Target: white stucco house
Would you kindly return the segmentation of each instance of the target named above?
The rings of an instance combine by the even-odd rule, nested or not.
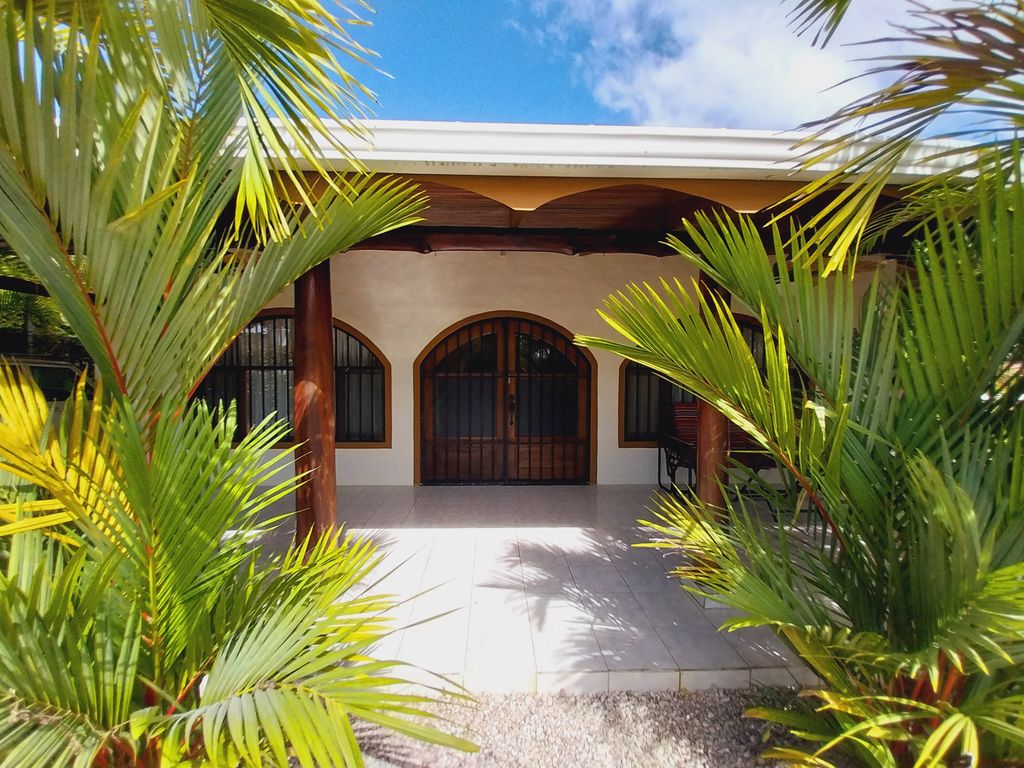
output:
[[[557,483],[652,484],[657,478],[658,459],[654,439],[666,393],[654,377],[610,355],[573,347],[572,335],[611,333],[595,312],[607,295],[634,281],[654,281],[661,277],[697,278],[694,270],[660,243],[687,215],[706,208],[747,213],[768,221],[770,209],[811,176],[794,172],[796,135],[748,131],[653,128],[378,121],[371,124],[374,143],[354,148],[369,170],[406,176],[418,182],[431,199],[424,222],[374,239],[333,257],[316,279],[328,286],[334,338],[335,469],[338,485],[406,485],[420,483]],[[201,391],[209,397],[238,398],[243,420],[254,421],[273,410],[291,415],[294,352],[308,340],[296,339],[291,289],[271,303],[214,368]],[[899,182],[922,172],[909,165]]]

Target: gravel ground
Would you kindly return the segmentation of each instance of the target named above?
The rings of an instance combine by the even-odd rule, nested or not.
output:
[[[785,706],[794,700],[795,692],[767,689],[747,691],[713,691],[694,693],[617,693],[583,696],[529,695],[484,695],[471,705],[441,705],[434,711],[456,724],[449,728],[481,746],[477,754],[467,754],[415,742],[370,728],[361,729],[360,737],[369,765],[375,768],[454,768],[469,767],[548,768],[656,767],[689,768],[744,768],[771,765],[758,757],[770,742],[777,742],[780,734],[762,721],[741,717],[744,710],[752,706]]]

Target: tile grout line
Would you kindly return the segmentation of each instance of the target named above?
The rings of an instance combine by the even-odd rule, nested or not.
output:
[[[532,682],[533,693],[537,693],[539,688],[539,675],[540,673],[530,606],[529,599],[526,589],[526,583],[525,574],[522,569],[522,554],[520,548],[519,541],[517,535],[516,542],[516,552],[519,564],[519,570],[526,616],[527,628],[530,640],[530,649],[533,663]]]
[[[466,623],[466,627],[463,646],[462,661],[462,684],[465,686],[468,668],[471,628],[472,628],[472,615],[475,586],[475,577],[476,557],[478,549],[478,535],[474,535],[472,539],[473,547],[472,565],[470,569],[469,578],[469,603],[467,607]]]

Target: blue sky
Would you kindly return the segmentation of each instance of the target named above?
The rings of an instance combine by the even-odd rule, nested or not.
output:
[[[394,79],[362,71],[361,78],[380,95],[375,116],[394,119],[668,125],[687,127],[786,129],[822,116],[881,84],[877,79],[831,87],[862,72],[864,65],[853,60],[869,53],[844,44],[887,35],[889,20],[908,21],[909,0],[856,0],[836,40],[825,50],[812,48],[809,38],[798,38],[785,20],[790,3],[773,0],[376,0],[371,28],[357,30],[359,41],[381,53],[380,64]]]
[[[543,45],[522,32],[523,25],[535,22],[527,7],[511,0],[377,0],[372,27],[358,34],[359,41],[381,54],[380,65],[393,79],[371,74],[362,79],[379,95],[378,118],[410,119],[617,124],[624,121],[621,115],[599,104],[572,65],[569,54],[559,48]]]

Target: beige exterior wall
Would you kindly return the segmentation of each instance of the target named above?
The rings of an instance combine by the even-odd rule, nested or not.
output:
[[[335,317],[349,323],[373,341],[387,357],[392,367],[392,447],[388,449],[337,449],[336,456],[339,484],[404,485],[413,483],[414,473],[414,362],[417,356],[439,333],[460,320],[480,313],[503,310],[537,314],[575,333],[606,335],[613,333],[595,313],[607,295],[634,281],[653,281],[662,276],[696,277],[696,272],[679,257],[660,258],[625,254],[599,254],[573,256],[545,253],[451,252],[424,254],[396,252],[355,251],[332,258],[333,309]],[[597,482],[603,484],[652,483],[656,480],[657,454],[653,448],[618,448],[619,357],[595,350],[597,386]],[[292,306],[290,290],[271,306]]]

